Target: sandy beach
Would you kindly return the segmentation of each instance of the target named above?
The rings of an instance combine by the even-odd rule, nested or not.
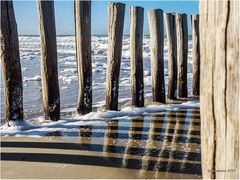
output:
[[[65,133],[57,131],[40,138],[28,137],[1,137],[1,179],[13,178],[32,179],[45,179],[86,178],[101,179],[112,178],[121,179],[125,178],[129,179],[144,178],[201,178],[200,145],[200,120],[199,109],[192,109],[190,108],[149,114],[144,116],[134,117],[131,120],[127,119],[102,120],[101,124],[92,122],[91,125],[80,125],[77,130],[66,131]]]
[[[99,165],[72,164],[68,163],[36,162],[32,162],[30,161],[34,159],[34,155],[24,155],[26,153],[32,153],[37,154],[40,152],[43,154],[56,154],[60,155],[63,154],[65,155],[88,156],[85,160],[84,156],[81,160],[83,162],[90,159],[89,157],[100,156],[100,153],[91,153],[87,152],[79,151],[56,149],[29,148],[20,148],[16,147],[12,148],[5,148],[5,147],[1,149],[1,153],[22,153],[23,155],[17,157],[20,160],[11,161],[5,160],[1,162],[1,179],[13,179],[17,178],[24,179],[80,179],[88,178],[93,179],[125,179],[148,178],[180,178],[184,179],[193,178],[200,178],[200,176],[193,175],[187,174],[182,174],[166,172],[159,172],[144,170],[137,170],[121,168],[113,167],[109,167],[101,166],[101,163],[108,164],[111,166],[111,162],[107,161],[109,160],[103,156],[103,161],[99,162],[94,162]],[[50,142],[49,138],[41,138],[43,139],[35,138],[13,138],[2,138],[2,141],[7,142]],[[58,138],[53,138],[51,141],[52,143],[57,142],[65,142]],[[66,162],[70,159],[64,159],[65,156],[60,159]],[[95,158],[91,158],[93,162]],[[28,160],[31,162],[26,161]]]

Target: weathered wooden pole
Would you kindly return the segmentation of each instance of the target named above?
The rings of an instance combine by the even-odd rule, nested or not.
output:
[[[55,20],[54,9],[54,1],[44,1],[38,0],[38,7],[39,15],[40,29],[41,49],[42,53],[41,62],[42,87],[42,94],[44,111],[46,119],[54,120],[58,120],[60,117],[60,97],[58,77],[57,55],[56,38]]]
[[[22,79],[20,59],[19,50],[19,44],[18,37],[17,26],[15,18],[13,3],[12,1],[1,1],[1,28],[0,32],[1,43],[0,47],[1,47],[0,51],[2,71],[4,83],[5,108],[6,122],[18,120],[23,120],[23,92]]]
[[[193,15],[191,16],[192,32],[192,67],[193,71],[192,84],[192,91],[193,95],[199,95],[200,87],[200,54],[199,37],[199,15]]]
[[[178,73],[178,96],[183,98],[187,98],[188,96],[187,77],[187,70],[188,52],[188,36],[187,19],[187,15],[185,14],[177,14],[175,15],[176,23],[177,41],[177,55]]]
[[[174,14],[170,13],[165,13],[165,19],[167,36],[168,52],[168,98],[171,99],[176,99],[177,97],[177,50],[176,37],[175,18]]]
[[[158,102],[165,103],[165,90],[164,69],[164,34],[163,15],[163,11],[160,9],[156,9],[154,10],[149,10],[148,13],[149,24],[151,43],[151,62],[152,88],[153,100],[154,102]]]
[[[200,71],[200,100],[201,122],[201,144],[202,172],[203,178],[210,179],[210,178],[223,179],[239,179],[239,144],[240,100],[240,71],[239,43],[240,39],[239,28],[240,25],[239,20],[240,16],[239,12],[240,6],[240,1],[200,1],[200,53],[201,55],[200,60],[201,64]]]
[[[124,21],[125,8],[125,4],[121,3],[110,3],[109,6],[109,32],[108,36],[109,40],[108,47],[108,62],[107,69],[106,90],[106,102],[105,109],[108,110],[117,110],[118,108],[118,96],[119,82],[120,66],[121,62],[122,46],[123,31]]]
[[[75,0],[75,24],[76,46],[76,55],[77,59],[78,75],[78,79],[79,89],[78,96],[77,109],[78,113],[83,114],[84,114],[88,113],[92,111],[92,71],[91,48],[91,1],[83,1]]]
[[[143,31],[144,9],[141,7],[131,7],[130,10],[131,23],[130,28],[130,46],[131,58],[130,56],[131,62],[131,84],[132,100],[132,104],[133,106],[142,107],[144,106],[144,91],[143,70],[143,57],[142,53],[143,35]]]

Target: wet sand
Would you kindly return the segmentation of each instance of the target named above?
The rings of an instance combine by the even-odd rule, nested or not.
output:
[[[178,178],[186,179],[201,178],[200,130],[200,120],[199,109],[185,109],[151,114],[141,117],[135,117],[130,120],[121,119],[104,121],[102,124],[93,125],[85,125],[79,126],[79,134],[72,135],[71,133],[62,135],[60,132],[54,132],[45,137],[40,138],[26,137],[1,137],[1,179],[11,178],[32,179],[48,179],[85,178],[104,179],[108,178],[125,179],[147,178],[152,179],[169,178],[173,179]]]

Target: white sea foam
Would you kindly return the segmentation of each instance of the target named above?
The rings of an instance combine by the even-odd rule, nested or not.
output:
[[[12,133],[26,130],[30,129],[34,127],[35,126],[31,125],[24,120],[17,120],[15,121],[9,121],[9,122],[5,124],[0,127],[1,133],[9,132],[13,132]]]
[[[30,78],[24,77],[24,81],[41,81],[41,76],[40,75],[36,75],[36,76]]]
[[[134,116],[141,116],[146,114],[151,113],[168,110],[176,110],[180,108],[199,108],[199,101],[191,101],[184,103],[180,104],[154,105],[149,105],[145,107],[141,108],[132,107],[130,106],[124,107],[119,111],[105,111],[107,112],[102,111],[92,112],[85,115],[80,116],[78,115],[74,115],[70,118],[61,120],[54,122],[50,122],[45,120],[41,117],[35,119],[35,125],[30,124],[24,121],[11,122],[9,127],[6,123],[0,127],[2,137],[3,136],[21,136],[40,137],[48,135],[51,133],[58,132],[63,133],[69,130],[76,131],[77,133],[78,126],[81,125],[104,123],[103,120],[114,119],[130,118]],[[73,111],[73,109],[69,109],[69,111]]]
[[[95,119],[115,118],[128,117],[130,117],[143,115],[146,113],[150,113],[157,112],[165,110],[175,110],[181,108],[187,108],[191,107],[191,108],[195,107],[195,108],[199,107],[199,101],[190,101],[192,102],[187,102],[180,104],[170,104],[164,105],[166,104],[158,105],[149,105],[145,107],[141,108],[134,107],[130,106],[124,107],[120,110],[122,111],[109,111],[103,112],[105,111],[92,112],[87,114],[83,116],[75,116],[75,118],[84,120]]]
[[[24,107],[25,117],[37,117],[42,114],[41,108],[42,110],[41,83],[31,83],[33,82],[41,82],[41,59],[40,38],[31,36],[19,36],[20,60],[21,58],[22,71],[24,83],[23,91],[24,95]],[[62,36],[57,38],[58,64],[59,82],[61,98],[61,108],[64,109],[74,107],[77,101],[78,91],[76,52],[75,43],[75,36]],[[92,86],[93,94],[93,107],[99,107],[105,105],[105,93],[106,79],[108,44],[108,36],[92,36],[92,71],[93,76],[92,78],[93,82]],[[131,74],[130,45],[130,41],[129,36],[123,36],[123,46],[120,75],[119,84],[119,102],[124,101],[123,103],[131,100],[131,89],[130,78]],[[151,46],[149,36],[145,36],[143,40],[143,58],[144,80],[144,86],[145,98],[147,94],[151,94],[151,87],[152,83],[151,76],[151,60],[150,62]],[[191,40],[189,40],[188,61],[188,86],[189,94],[191,94],[192,76],[192,52],[191,48],[192,48]],[[165,83],[167,85],[168,69],[168,57],[166,39],[164,41],[164,61]],[[4,96],[2,92],[2,99]],[[2,117],[3,115],[3,109],[2,111]]]

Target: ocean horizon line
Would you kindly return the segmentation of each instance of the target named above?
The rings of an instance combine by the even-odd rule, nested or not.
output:
[[[38,37],[41,35],[33,34],[19,34],[19,36],[27,36]],[[56,35],[57,37],[70,36],[76,36],[73,34],[59,34],[61,35]],[[108,36],[108,34],[92,34],[92,36]],[[123,36],[131,36],[128,34],[123,34]],[[146,35],[142,35],[145,36],[150,36],[150,34],[144,34]],[[192,36],[192,34],[190,34],[187,36]],[[163,36],[166,37],[166,35]]]

